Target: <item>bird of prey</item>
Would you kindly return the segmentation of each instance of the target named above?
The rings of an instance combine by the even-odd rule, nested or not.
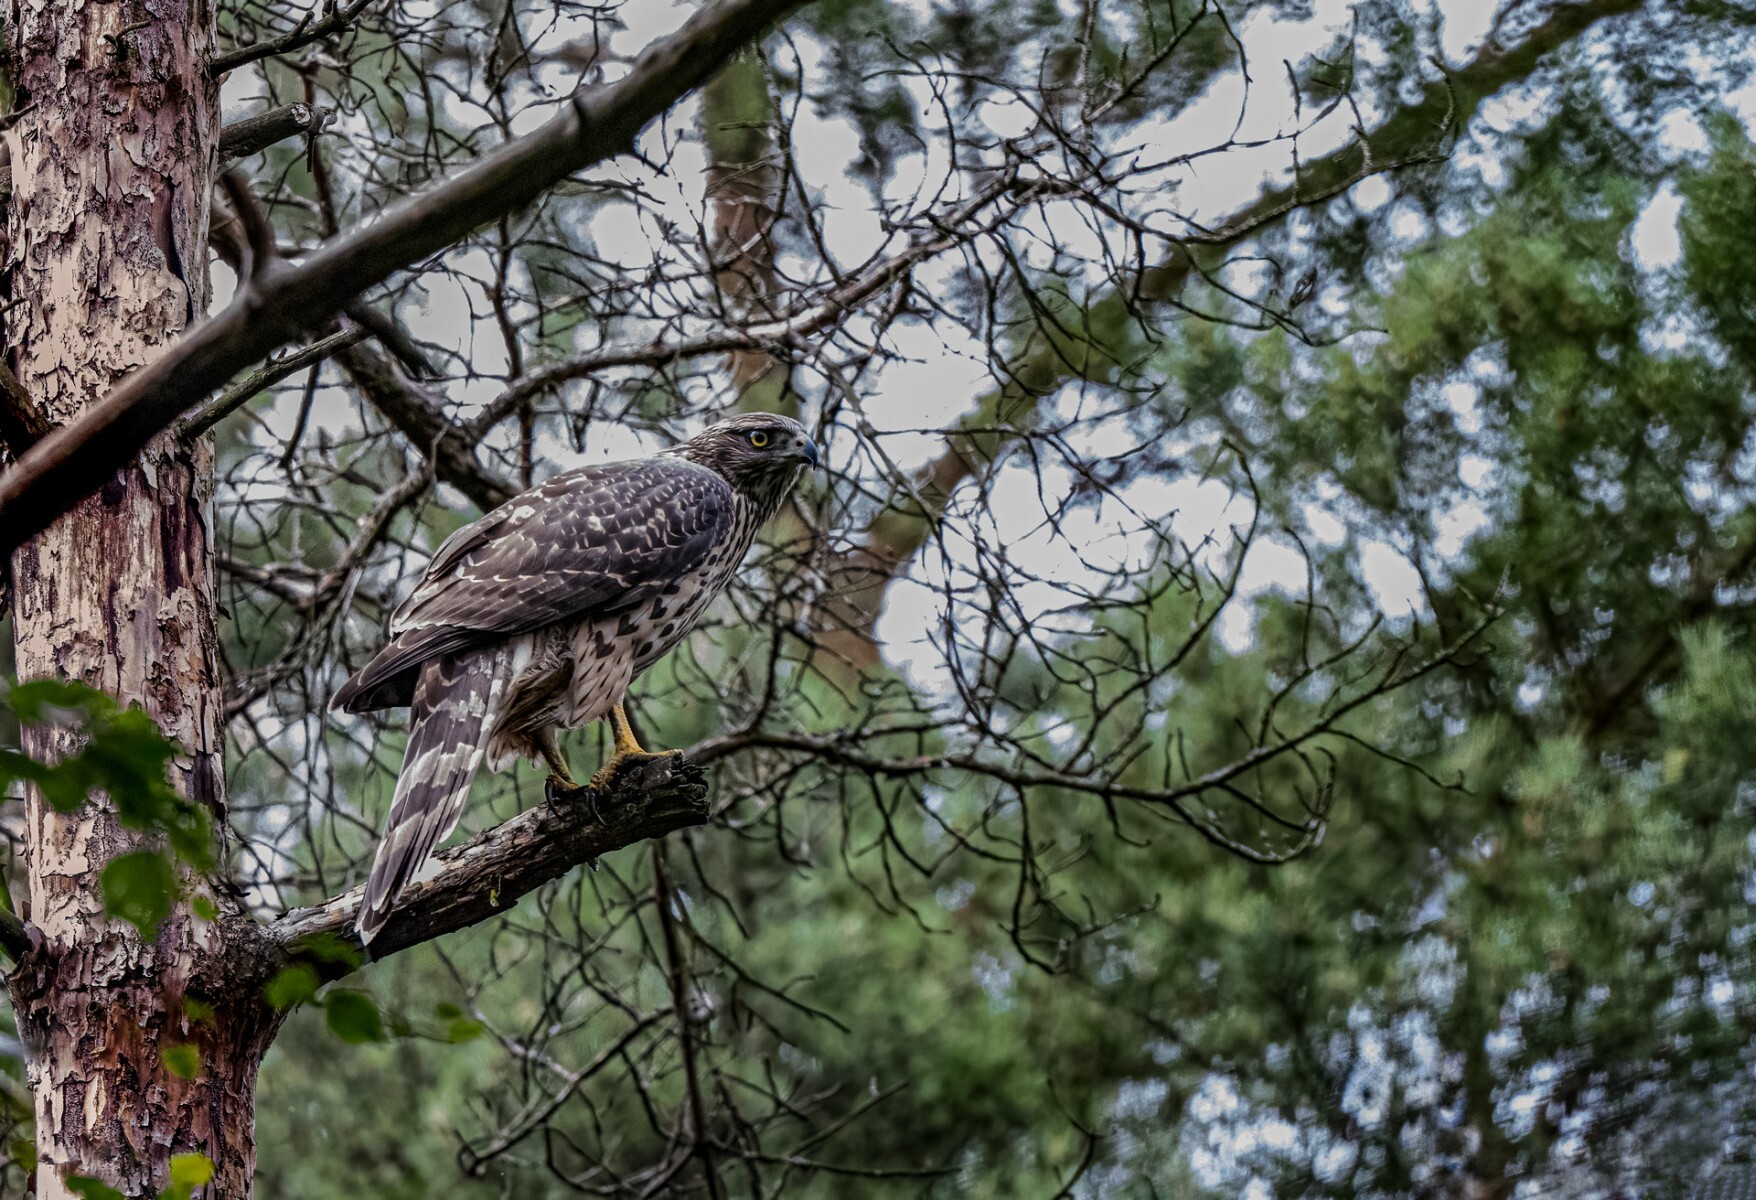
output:
[[[624,759],[644,755],[621,706],[632,680],[684,638],[742,561],[754,538],[818,451],[803,427],[787,417],[747,413],[718,423],[673,449],[647,458],[571,469],[513,498],[451,536],[438,548],[418,585],[392,616],[389,642],[335,694],[333,707],[353,713],[407,705],[412,712],[405,758],[356,924],[367,944],[381,929],[398,894],[457,822],[479,764],[498,771],[523,756],[549,765],[549,789],[577,787],[555,741],[558,731],[608,718],[616,750],[591,782],[601,786]]]

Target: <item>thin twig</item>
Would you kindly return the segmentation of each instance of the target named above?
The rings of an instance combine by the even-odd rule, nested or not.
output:
[[[320,363],[341,350],[356,345],[368,337],[368,331],[358,326],[349,326],[301,349],[270,362],[224,393],[203,409],[187,418],[177,427],[175,436],[186,443],[205,433],[226,416],[266,389],[305,368]]]

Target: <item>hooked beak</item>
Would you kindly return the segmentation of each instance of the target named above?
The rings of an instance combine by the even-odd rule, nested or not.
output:
[[[815,444],[808,439],[801,438],[796,448],[796,454],[803,462],[814,468],[819,467],[820,457],[819,451]]]

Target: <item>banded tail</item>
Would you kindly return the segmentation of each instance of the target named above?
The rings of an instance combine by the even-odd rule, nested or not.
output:
[[[460,817],[491,732],[503,706],[508,682],[514,673],[514,649],[504,644],[495,648],[445,656],[423,663],[412,694],[410,733],[388,820],[367,883],[356,925],[363,944],[369,944],[386,921],[399,894],[426,861],[436,844],[452,831]]]

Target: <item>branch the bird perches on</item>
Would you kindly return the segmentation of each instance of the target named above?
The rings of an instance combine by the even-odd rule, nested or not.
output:
[[[678,754],[624,761],[601,791],[585,788],[557,793],[551,802],[538,805],[464,843],[435,855],[437,873],[408,887],[372,946],[373,960],[479,922],[512,907],[522,896],[577,866],[636,843],[705,823],[709,814],[707,777],[703,769]],[[268,935],[288,961],[302,960],[301,947],[317,942],[359,949],[355,924],[364,889],[358,886],[319,905],[291,910],[267,926]],[[341,974],[329,955],[310,958],[322,975]]]

